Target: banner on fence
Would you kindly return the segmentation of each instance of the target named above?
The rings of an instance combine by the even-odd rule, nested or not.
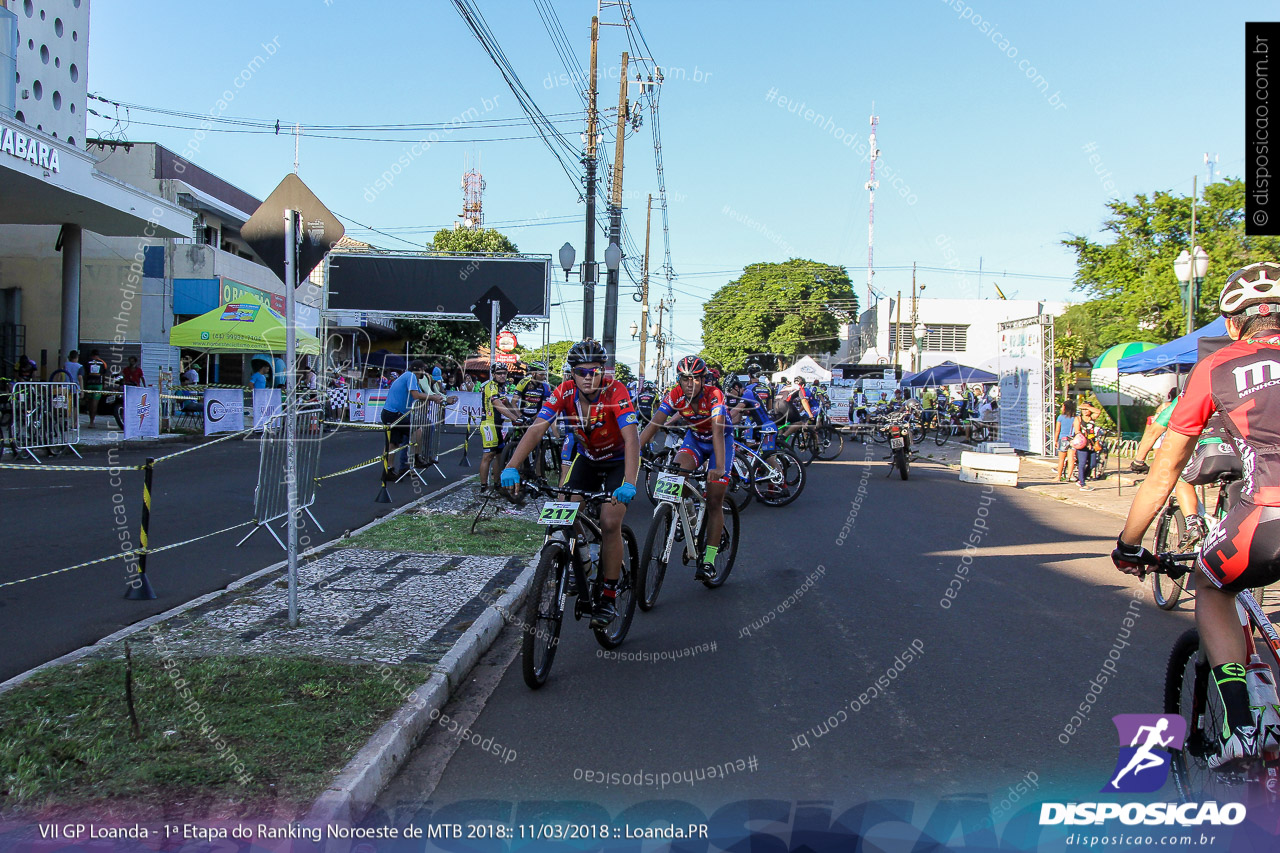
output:
[[[239,389],[221,389],[207,388],[203,395],[204,420],[205,424],[204,432],[205,436],[225,432],[236,432],[244,429],[244,408],[243,391]]]
[[[481,394],[477,392],[467,392],[459,391],[453,393],[458,397],[457,402],[447,407],[445,423],[451,425],[467,426],[469,422],[478,423],[483,417]]]
[[[348,390],[347,394],[348,408],[348,418],[350,422],[357,423],[361,423],[365,422],[365,409],[368,393],[367,389],[359,389],[353,388]]]
[[[159,393],[156,388],[139,386],[124,386],[122,418],[123,422],[123,432],[125,440],[148,438],[158,438],[160,433],[159,400]]]
[[[253,428],[255,432],[261,432],[268,421],[272,418],[282,413],[282,394],[280,389],[262,389],[254,388],[253,393]]]

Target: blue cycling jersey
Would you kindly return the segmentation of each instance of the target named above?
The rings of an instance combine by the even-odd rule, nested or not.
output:
[[[768,399],[768,390],[762,383],[754,382],[745,389],[742,399],[747,405],[744,414],[750,417],[763,427],[774,427],[775,425],[765,405],[764,401]]]

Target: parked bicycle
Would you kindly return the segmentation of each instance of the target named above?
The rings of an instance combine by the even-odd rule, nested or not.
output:
[[[553,499],[543,504],[538,522],[548,527],[524,610],[522,650],[522,675],[530,689],[540,688],[548,678],[557,648],[568,599],[574,598],[573,614],[575,621],[591,614],[596,567],[592,554],[602,541],[599,513],[601,504],[612,499],[611,492],[589,492],[534,483],[534,491]],[[591,629],[599,644],[607,650],[623,643],[632,620],[636,604],[634,577],[638,559],[635,535],[625,523],[622,527],[624,551],[616,595],[617,616],[607,627]],[[554,499],[568,495],[579,495],[583,501],[575,502]]]

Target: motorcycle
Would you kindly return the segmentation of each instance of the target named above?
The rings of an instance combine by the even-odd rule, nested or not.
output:
[[[911,432],[902,419],[898,418],[890,421],[887,427],[893,462],[888,475],[892,475],[893,469],[897,468],[902,480],[907,480],[909,475],[909,462],[911,447]]]

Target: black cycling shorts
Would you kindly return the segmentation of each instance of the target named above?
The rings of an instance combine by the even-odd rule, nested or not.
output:
[[[1245,589],[1266,586],[1280,580],[1280,507],[1258,506],[1242,502],[1234,506],[1205,541],[1201,549],[1198,567],[1214,585],[1225,591],[1235,593]]]
[[[1243,475],[1242,463],[1232,444],[1224,441],[1198,445],[1183,470],[1181,478],[1191,485],[1207,485],[1216,483],[1221,476],[1228,475],[1233,479],[1240,479]]]
[[[625,459],[595,462],[578,452],[571,462],[568,476],[564,483],[565,487],[589,492],[602,491],[613,492],[622,485],[625,479]]]
[[[786,416],[789,423],[807,423],[811,419],[809,415],[805,413],[803,409],[797,407],[792,403],[788,403]]]
[[[384,408],[381,412],[381,422],[385,425],[390,425],[398,421],[397,425],[391,426],[389,433],[391,446],[397,447],[408,442],[410,437],[410,419],[408,415],[392,412]]]

